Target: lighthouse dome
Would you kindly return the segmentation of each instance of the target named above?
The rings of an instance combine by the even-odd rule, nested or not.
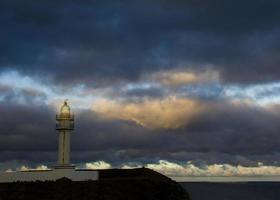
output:
[[[70,115],[71,111],[70,107],[67,103],[67,100],[65,100],[64,103],[61,108],[60,113],[63,115]]]

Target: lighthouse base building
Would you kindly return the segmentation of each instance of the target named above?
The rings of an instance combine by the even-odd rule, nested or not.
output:
[[[77,169],[70,162],[70,141],[72,132],[74,129],[74,115],[71,114],[71,110],[66,100],[60,109],[60,113],[56,117],[56,129],[59,135],[58,148],[58,157],[57,166],[50,170],[35,170],[21,171],[0,173],[0,183],[17,182],[17,181],[21,182],[28,181],[26,182],[35,181],[54,181],[63,178],[67,178],[73,181],[99,180],[99,175],[97,170]]]
[[[4,183],[15,182],[19,181],[20,182],[41,181],[54,181],[63,178],[67,178],[72,180],[73,181],[81,181],[94,180],[98,180],[98,171],[94,170],[64,169],[55,169],[51,170],[33,170],[25,171],[7,172],[0,174],[0,183]]]

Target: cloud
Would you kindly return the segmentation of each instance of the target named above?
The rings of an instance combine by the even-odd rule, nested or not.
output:
[[[229,1],[216,1],[212,3],[204,3],[192,1],[178,1],[172,2],[155,0],[138,2],[118,1],[101,2],[97,1],[74,2],[63,1],[56,3],[47,0],[40,4],[30,0],[24,4],[17,0],[1,1],[0,12],[1,37],[3,41],[1,46],[0,65],[0,70],[16,69],[28,75],[54,80],[59,83],[72,85],[78,83],[99,86],[110,85],[117,82],[137,80],[145,74],[168,70],[176,70],[182,68],[186,71],[202,70],[212,68],[220,72],[221,80],[226,82],[249,83],[279,80],[278,57],[279,26],[278,22],[279,14],[277,9],[279,2],[275,0],[269,1],[246,2],[239,0],[233,2]],[[178,75],[183,82],[194,80],[191,74]]]
[[[108,169],[112,168],[111,164],[108,163],[104,161],[95,161],[97,162],[87,163],[85,164],[85,168],[88,169]]]
[[[124,110],[119,110],[120,119],[114,113],[113,117],[108,117],[103,113],[83,109],[76,113],[76,127],[71,139],[72,163],[90,163],[94,167],[106,167],[105,163],[94,161],[104,161],[114,167],[129,166],[144,166],[157,163],[160,159],[180,164],[190,160],[196,166],[228,164],[233,166],[240,165],[247,167],[256,166],[257,162],[262,162],[264,166],[277,166],[279,142],[279,115],[276,111],[277,107],[271,108],[273,112],[269,109],[245,104],[232,104],[221,101],[208,106],[188,122],[188,118],[174,118],[178,119],[187,119],[187,123],[179,128],[154,128],[160,124],[149,123],[153,128],[147,128],[136,123],[132,120],[124,117]],[[0,169],[16,168],[23,165],[28,166],[37,166],[43,163],[49,166],[53,166],[57,158],[57,134],[54,129],[55,121],[55,114],[51,107],[39,105],[32,106],[11,104],[2,102],[0,106],[1,112],[5,117],[1,118],[0,145],[0,161],[7,164],[0,165]],[[143,102],[135,103],[127,102],[134,109],[149,109],[151,115],[156,111],[158,104],[154,108],[146,107]],[[171,103],[181,108],[186,102],[181,99],[172,99]],[[164,115],[165,110],[160,109],[160,115]],[[18,163],[9,163],[14,160]],[[185,113],[180,115],[186,117]]]
[[[280,175],[280,167],[278,166],[265,165],[262,163],[258,163],[257,165],[253,166],[231,165],[229,164],[221,164],[201,165],[197,165],[191,162],[192,161],[182,163],[178,163],[165,160],[159,160],[158,162],[145,164],[146,165],[139,165],[131,163],[124,163],[120,166],[113,166],[109,163],[102,160],[88,163],[83,163],[81,168],[92,169],[110,169],[114,167],[118,167],[122,169],[129,169],[143,167],[149,168],[159,172],[167,176],[174,177],[200,176],[273,176]],[[44,165],[40,165],[35,168],[32,168],[24,165],[16,170],[22,171],[35,170],[49,170],[50,168]],[[12,168],[5,171],[8,172],[13,172]]]
[[[263,176],[280,175],[280,166],[266,166],[261,163],[257,166],[252,166],[248,167],[240,165],[235,166],[228,164],[216,164],[201,166],[197,166],[190,162],[184,164],[180,164],[164,160],[160,160],[158,163],[148,164],[145,166],[168,176],[177,176],[181,177],[188,176]]]
[[[139,160],[142,164],[160,159],[172,160],[180,162],[188,160],[196,161],[203,160],[210,164],[217,163],[226,163],[234,165],[238,164],[249,165],[258,162],[262,162],[266,165],[276,165],[275,161],[279,155],[277,149],[279,145],[279,122],[278,106],[260,106],[252,102],[234,101],[230,98],[216,98],[215,101],[182,97],[178,96],[160,96],[156,98],[149,98],[141,95],[134,99],[129,98],[121,92],[115,97],[97,94],[94,99],[90,91],[82,87],[72,91],[73,99],[70,104],[76,116],[76,129],[72,136],[73,162],[77,163],[95,160],[104,160],[115,165],[120,163]],[[55,121],[55,111],[53,104],[41,103],[22,103],[5,98],[0,103],[0,110],[4,117],[0,121],[1,126],[0,135],[0,161],[7,161],[16,160],[21,161],[25,165],[35,166],[42,163],[56,163],[57,137],[54,129]],[[149,85],[136,84],[123,89],[144,88]],[[8,93],[11,89],[7,83],[2,92]],[[86,106],[82,107],[76,106],[83,102],[87,102]],[[54,100],[60,106],[64,98],[60,101]],[[24,97],[28,93],[19,93]],[[51,96],[47,95],[50,100],[54,102]],[[30,83],[26,87],[32,87]]]
[[[191,120],[200,113],[203,109],[203,105],[193,100],[189,99],[178,98],[170,96],[163,99],[157,100],[145,100],[142,102],[137,103],[129,102],[121,102],[105,99],[101,99],[96,101],[92,108],[96,112],[107,118],[120,119],[126,120],[133,121],[142,126],[149,128],[162,129],[160,128],[169,129],[175,129],[186,125]]]
[[[45,165],[40,165],[35,168],[31,168],[23,165],[24,166],[22,166],[17,170],[22,171],[37,170],[50,170],[50,168],[49,168]],[[7,170],[10,171],[12,170]]]
[[[219,73],[216,71],[212,71],[208,70],[201,73],[196,73],[184,71],[180,71],[176,70],[178,71],[166,71],[158,72],[152,75],[152,78],[164,85],[169,86],[177,86],[191,84],[200,84],[205,83],[218,82],[219,80]]]

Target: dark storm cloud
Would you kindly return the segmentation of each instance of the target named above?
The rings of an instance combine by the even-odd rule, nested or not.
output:
[[[124,163],[133,162],[142,164],[157,162],[160,158],[176,162],[184,162],[191,160],[195,163],[224,163],[248,165],[255,165],[259,162],[270,164],[275,164],[280,151],[279,124],[280,117],[277,113],[278,108],[273,108],[274,112],[262,108],[246,105],[233,105],[222,101],[213,104],[192,121],[188,126],[173,130],[150,130],[129,121],[121,120],[110,120],[102,118],[99,114],[91,111],[76,111],[76,129],[72,136],[72,156],[75,163],[89,162],[97,160],[104,160],[118,166]],[[0,162],[8,162],[15,160],[33,165],[44,163],[55,164],[57,154],[57,134],[55,130],[55,114],[51,108],[41,105],[19,105],[3,101],[0,105],[0,110],[2,117],[0,121],[1,128],[0,137]]]
[[[188,139],[193,149],[198,148],[199,151],[209,152],[207,151],[222,152],[232,154],[252,155],[257,154],[272,154],[279,151],[279,145],[278,140],[279,136],[278,131],[280,127],[277,123],[279,119],[279,115],[263,109],[263,108],[245,105],[233,106],[229,104],[222,104],[217,106],[213,106],[210,111],[205,113],[195,122],[191,124],[185,132],[194,133],[189,135]],[[202,136],[204,140],[201,140]]]
[[[112,122],[95,120],[94,124],[90,122],[94,117],[86,117],[82,119],[80,134],[82,134],[81,138],[88,138],[87,142],[76,140],[76,148],[79,147],[81,151],[87,152],[93,159],[104,159],[109,162],[114,163],[123,163],[131,161],[146,163],[155,161],[159,159],[164,159],[182,162],[189,160],[200,162],[215,163],[226,163],[248,165],[255,165],[259,162],[274,164],[280,151],[279,136],[278,131],[280,127],[277,122],[280,117],[278,114],[274,114],[266,110],[246,105],[234,106],[220,101],[220,105],[212,105],[210,110],[204,112],[186,128],[173,130],[150,131],[131,123],[118,121]],[[86,131],[82,131],[82,127],[84,127]]]
[[[54,120],[53,117],[54,113],[50,111],[47,107],[43,106],[34,106],[20,105],[12,103],[5,102],[1,102],[0,107],[1,112],[2,116],[0,124],[1,124],[1,134],[0,147],[1,151],[18,151],[22,150],[27,151],[32,151],[41,149],[42,151],[47,150],[53,150],[57,148],[54,141],[56,138],[54,134],[53,138],[51,133],[54,131],[53,124]]]
[[[79,82],[94,83],[99,85],[121,80],[135,80],[144,73],[181,66],[195,70],[201,70],[210,64],[221,71],[223,80],[237,82],[274,80],[279,78],[278,66],[279,62],[279,22],[278,1],[240,1],[223,1],[215,0],[206,2],[202,1],[156,1],[78,1],[23,1],[14,0],[0,2],[0,20],[1,36],[0,51],[0,68],[5,69],[17,69],[25,73],[41,75],[46,74],[58,81],[72,83]]]

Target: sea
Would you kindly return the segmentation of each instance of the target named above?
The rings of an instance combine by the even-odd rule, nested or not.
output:
[[[179,182],[188,192],[190,196],[191,200],[280,200],[280,182]]]
[[[192,200],[280,200],[280,176],[251,176],[249,177],[172,177],[172,179],[180,183],[188,192]]]

